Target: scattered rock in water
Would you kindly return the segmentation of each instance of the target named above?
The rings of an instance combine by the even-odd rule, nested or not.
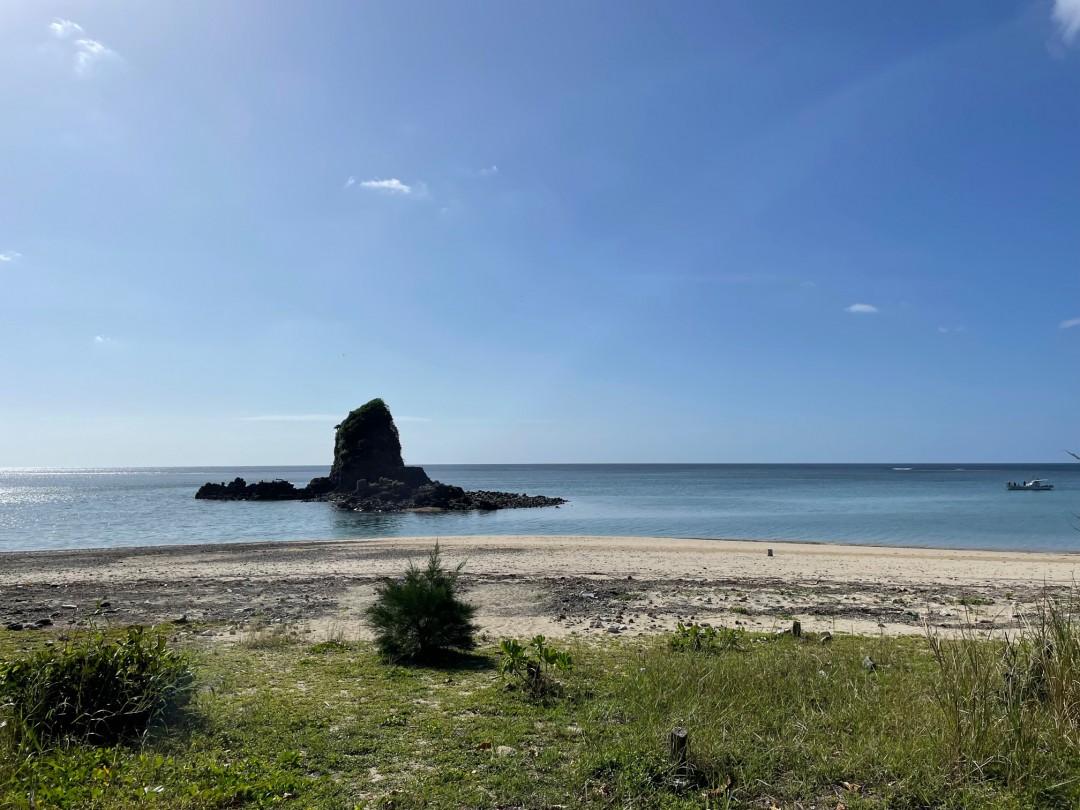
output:
[[[297,500],[304,498],[304,490],[297,489],[291,482],[278,479],[271,481],[262,481],[249,484],[240,476],[229,483],[207,483],[200,487],[195,496],[198,499],[221,500],[268,501]]]
[[[467,491],[459,487],[431,480],[421,467],[404,465],[399,435],[388,408],[381,399],[375,399],[352,412],[336,427],[334,457],[330,475],[314,479],[302,489],[285,480],[263,481],[249,484],[240,476],[229,483],[205,483],[195,494],[196,499],[257,501],[314,500],[327,501],[347,510],[363,512],[442,511],[490,511],[500,509],[557,506],[567,502],[561,498],[490,491]]]

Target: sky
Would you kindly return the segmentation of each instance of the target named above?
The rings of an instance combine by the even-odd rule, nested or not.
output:
[[[375,396],[395,413],[408,463],[1067,461],[1080,436],[1080,0],[844,2],[357,2],[277,3],[205,0],[3,0],[0,16],[0,467],[328,464],[340,418]]]

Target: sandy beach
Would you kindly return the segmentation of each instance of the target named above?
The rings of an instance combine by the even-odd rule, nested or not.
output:
[[[1080,555],[666,538],[556,536],[477,536],[439,538],[446,563],[465,563],[462,581],[479,610],[478,621],[488,636],[638,635],[670,632],[680,620],[764,631],[782,629],[797,618],[807,630],[895,635],[925,632],[926,625],[948,633],[967,626],[984,633],[1017,628],[1043,589],[1068,590],[1075,583]],[[399,575],[410,558],[420,562],[436,538],[396,538],[380,540],[181,546],[0,554],[0,627],[63,627],[90,621],[124,624],[184,620],[208,638],[231,639],[255,626],[285,623],[315,637],[334,634],[364,638],[362,614],[381,578]]]

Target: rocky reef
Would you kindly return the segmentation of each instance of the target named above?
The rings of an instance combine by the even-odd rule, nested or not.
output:
[[[196,492],[196,499],[260,501],[303,500],[328,501],[342,508],[366,512],[389,512],[413,510],[448,511],[487,510],[555,506],[567,502],[561,498],[488,491],[473,492],[432,480],[421,467],[404,465],[399,435],[388,407],[381,399],[374,399],[352,412],[336,428],[333,464],[329,476],[316,478],[301,489],[284,480],[265,481],[249,484],[240,477],[229,483],[206,483]]]

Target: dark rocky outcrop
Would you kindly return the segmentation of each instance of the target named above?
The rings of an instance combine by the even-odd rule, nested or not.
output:
[[[401,482],[413,489],[433,483],[421,467],[406,467],[403,462],[398,431],[388,408],[381,399],[373,399],[362,407],[352,411],[336,429],[333,465],[329,477],[334,492],[350,494],[356,490],[358,482],[377,481],[384,478]]]
[[[336,428],[334,457],[330,475],[313,479],[307,486],[300,488],[284,480],[265,481],[249,484],[240,477],[228,484],[205,483],[196,494],[197,499],[269,501],[294,500],[314,500],[327,501],[346,509],[368,512],[387,512],[413,510],[450,511],[485,510],[555,506],[566,502],[560,498],[488,491],[470,492],[458,487],[431,480],[422,468],[404,465],[398,431],[388,408],[381,399],[374,399],[351,413]]]
[[[231,500],[295,500],[300,498],[299,491],[291,482],[281,480],[265,481],[249,484],[242,478],[238,477],[228,484],[222,483],[207,483],[200,487],[195,496],[198,499]]]
[[[351,495],[330,498],[342,506],[357,511],[374,511],[435,510],[458,511],[475,510],[486,511],[510,508],[525,508],[561,505],[565,499],[551,497],[488,491],[467,491],[459,487],[434,481],[414,488],[403,482],[381,477],[377,482],[360,481]]]

